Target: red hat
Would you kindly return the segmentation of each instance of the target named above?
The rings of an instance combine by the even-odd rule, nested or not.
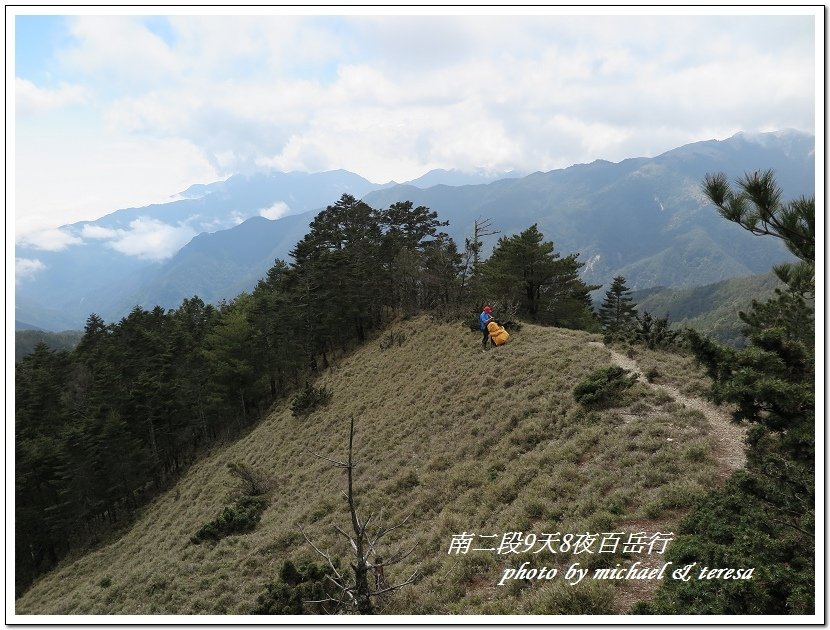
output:
[[[489,306],[485,306],[483,310],[486,313],[490,313],[492,312],[492,308]]]

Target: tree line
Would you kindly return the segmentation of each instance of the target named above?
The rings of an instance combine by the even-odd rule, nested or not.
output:
[[[534,225],[518,235],[500,238],[487,261],[481,258],[483,232],[476,230],[460,252],[434,211],[407,201],[379,211],[348,194],[315,216],[307,233],[290,252],[292,262],[278,260],[251,292],[213,307],[195,296],[171,310],[135,308],[118,322],[106,323],[96,313],[89,316],[80,342],[74,350],[51,350],[42,343],[15,367],[15,521],[16,587],[18,593],[72,549],[98,540],[116,525],[126,523],[140,506],[173,482],[198,455],[216,441],[232,437],[263,415],[275,400],[292,394],[316,373],[328,367],[333,357],[364,341],[391,319],[427,310],[440,317],[475,317],[483,302],[508,304],[513,314],[545,323],[597,329],[589,297],[592,288],[579,280],[577,254],[561,256]]]

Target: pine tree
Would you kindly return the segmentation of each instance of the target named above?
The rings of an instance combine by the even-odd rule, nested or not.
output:
[[[599,317],[603,328],[606,333],[615,336],[626,331],[632,325],[636,315],[636,305],[631,297],[631,292],[625,283],[625,279],[621,274],[614,278],[610,289],[606,292],[604,300],[599,310]]]
[[[522,312],[537,321],[563,326],[580,327],[593,318],[588,293],[597,287],[587,286],[579,277],[579,269],[584,265],[577,260],[578,254],[572,254],[562,258],[550,241],[544,241],[544,237],[535,224],[518,235],[500,238],[489,259],[482,264],[484,280],[490,292],[509,301],[518,301]]]
[[[724,217],[755,233],[781,238],[800,261],[775,268],[777,276],[789,286],[765,303],[754,302],[749,312],[741,314],[749,344],[742,350],[721,346],[691,330],[688,335],[692,349],[713,380],[712,396],[716,402],[732,404],[734,421],[747,426],[747,462],[745,470],[736,472],[723,488],[708,495],[685,520],[668,558],[677,566],[692,562],[710,566],[739,566],[756,568],[752,580],[729,584],[722,580],[665,583],[653,604],[640,606],[639,612],[674,614],[807,614],[815,613],[815,359],[813,308],[803,296],[814,292],[814,198],[805,198],[785,204],[770,171],[749,174],[737,181],[740,191],[733,194],[723,175],[706,176],[704,191]]]

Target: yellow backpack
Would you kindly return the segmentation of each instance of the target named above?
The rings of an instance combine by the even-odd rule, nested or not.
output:
[[[510,335],[503,327],[492,321],[487,324],[487,328],[491,340],[495,346],[503,345],[508,339]]]

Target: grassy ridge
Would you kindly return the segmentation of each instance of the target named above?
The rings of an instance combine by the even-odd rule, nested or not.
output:
[[[406,341],[383,350],[377,338],[341,361],[316,382],[332,391],[332,403],[302,419],[292,417],[288,402],[276,407],[266,420],[237,442],[218,449],[193,467],[176,486],[152,503],[123,537],[74,560],[68,559],[33,585],[16,603],[17,614],[247,614],[285,559],[318,559],[299,533],[300,525],[317,545],[344,559],[348,552],[331,525],[347,526],[343,473],[310,453],[341,460],[345,455],[349,416],[356,417],[356,485],[361,512],[383,511],[383,522],[392,525],[412,513],[411,523],[390,535],[389,546],[418,547],[403,564],[387,568],[387,582],[403,579],[418,566],[423,576],[417,583],[382,602],[383,612],[398,614],[622,613],[638,595],[630,583],[586,582],[565,588],[559,580],[532,585],[518,580],[496,587],[503,570],[529,560],[532,566],[567,566],[577,560],[598,567],[634,559],[608,553],[584,559],[568,554],[447,554],[453,534],[523,532],[671,531],[686,506],[714,483],[715,469],[707,420],[698,412],[683,408],[658,388],[639,383],[625,393],[618,408],[587,412],[573,401],[571,389],[594,369],[612,364],[607,350],[586,343],[599,337],[582,332],[526,325],[505,346],[482,354],[478,335],[458,325],[437,325],[423,318],[396,324]],[[268,474],[273,483],[268,506],[254,532],[225,538],[214,544],[191,545],[188,539],[232,502],[226,464],[236,460]],[[687,371],[690,365],[661,358],[660,370],[668,380],[677,364]]]

